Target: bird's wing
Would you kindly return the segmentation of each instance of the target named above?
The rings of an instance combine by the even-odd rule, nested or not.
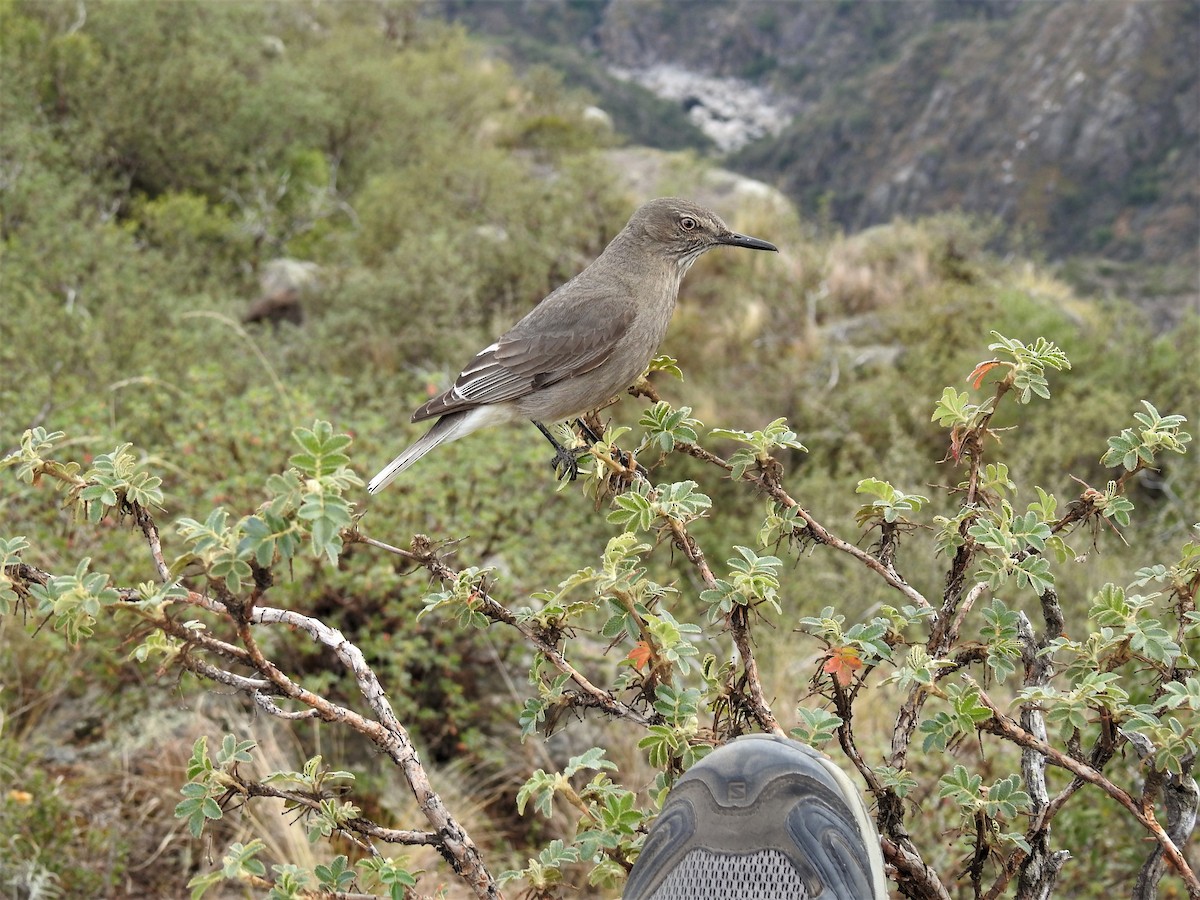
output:
[[[514,400],[568,378],[579,376],[600,366],[607,360],[635,317],[633,304],[623,304],[619,312],[608,308],[605,315],[574,315],[576,327],[572,328],[546,320],[551,317],[528,317],[497,341],[479,353],[464,369],[450,389],[422,406],[411,417],[415,421],[484,405]],[[573,302],[586,303],[586,297],[573,297]]]

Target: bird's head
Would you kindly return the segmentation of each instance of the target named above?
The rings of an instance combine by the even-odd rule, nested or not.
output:
[[[776,247],[768,242],[732,231],[720,217],[710,210],[686,200],[675,198],[660,198],[643,205],[632,217],[627,227],[649,246],[677,260],[686,268],[702,253],[714,247],[725,245],[760,250],[777,251]]]

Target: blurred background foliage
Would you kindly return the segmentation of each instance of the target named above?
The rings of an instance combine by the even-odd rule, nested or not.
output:
[[[165,481],[164,523],[221,505],[241,516],[261,503],[263,480],[286,465],[291,429],[320,417],[355,435],[355,465],[368,476],[421,430],[407,416],[475,351],[598,253],[641,200],[608,152],[623,142],[550,67],[516,73],[455,27],[420,16],[414,3],[0,3],[0,450],[10,451],[31,424],[66,431],[80,460],[130,440]],[[714,426],[754,429],[784,414],[811,452],[787,460],[789,490],[826,522],[849,524],[857,479],[876,474],[911,492],[948,479],[943,438],[928,418],[944,384],[962,385],[995,329],[1029,341],[1042,334],[1066,349],[1075,371],[1056,380],[1054,409],[1004,435],[1004,456],[1021,482],[1072,496],[1071,476],[1102,484],[1101,452],[1142,400],[1197,419],[1196,318],[1156,335],[1132,305],[1080,296],[1022,255],[994,225],[952,214],[844,235],[768,199],[736,195],[718,209],[735,227],[779,244],[780,257],[711,253],[689,275],[665,350],[679,359],[687,380],[658,382],[664,397]],[[247,727],[239,704],[122,662],[133,642],[116,619],[80,649],[19,615],[0,621],[0,884],[45,884],[46,896],[174,896],[205,861],[169,815],[191,739],[204,730]],[[521,682],[525,652],[502,634],[461,634],[435,619],[415,620],[427,581],[359,545],[334,569],[299,564],[272,597],[340,628],[366,652],[428,759],[464,786],[461,801],[478,810],[471,826],[500,859],[514,861],[553,833],[513,814],[516,787],[560,745],[513,747],[515,721]],[[557,492],[541,437],[518,428],[486,432],[446,447],[363,509],[370,533],[402,545],[416,532],[457,540],[460,564],[494,565],[502,591],[517,599],[595,561],[610,529],[578,492]],[[66,522],[41,490],[7,482],[0,498],[6,531],[30,537],[29,561],[49,571],[69,570],[85,555],[124,585],[148,578],[145,546],[126,528]],[[1180,463],[1139,484],[1132,547],[1100,535],[1101,562],[1059,578],[1064,603],[1080,610],[1099,583],[1171,556],[1187,525],[1184,501],[1200,494],[1195,463]],[[789,618],[831,603],[852,617],[888,598],[867,574],[820,553],[799,558],[786,586]],[[325,728],[259,724],[287,753],[339,753],[361,767],[366,802],[403,816],[388,770]],[[301,321],[243,323],[270,262],[286,256],[318,267],[296,296]],[[694,534],[713,549],[752,542],[762,502],[716,486],[714,513]],[[792,698],[813,648],[795,645],[786,621],[763,635],[760,657],[778,697]],[[1143,852],[1128,848],[1073,863],[1080,896],[1103,895],[1106,869]],[[316,652],[281,661],[333,696],[345,691]],[[707,164],[683,155],[661,190],[685,194]],[[653,557],[658,581],[690,579],[664,549]],[[271,845],[281,860],[321,851],[281,836]],[[920,590],[939,593],[940,569],[904,573]],[[605,415],[634,424],[642,402],[627,398]],[[688,478],[688,459],[670,459],[661,479]]]

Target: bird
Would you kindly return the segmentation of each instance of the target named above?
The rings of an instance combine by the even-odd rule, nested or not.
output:
[[[431,429],[386,465],[369,483],[368,492],[375,495],[420,458],[441,445],[485,427],[524,420],[531,420],[556,449],[556,469],[561,462],[572,479],[578,473],[574,455],[559,445],[544,424],[572,419],[600,407],[635,382],[646,368],[666,335],[682,278],[699,256],[719,245],[777,252],[777,247],[767,241],[732,231],[716,213],[684,198],[659,198],[643,204],[594,261],[545,297],[513,327],[474,356],[449,389],[420,406],[411,416],[413,422],[437,418]]]

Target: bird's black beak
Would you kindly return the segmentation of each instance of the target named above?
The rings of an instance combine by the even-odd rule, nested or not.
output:
[[[778,248],[774,245],[766,241],[760,239],[734,232],[728,232],[717,238],[720,244],[759,250],[778,252]]]

